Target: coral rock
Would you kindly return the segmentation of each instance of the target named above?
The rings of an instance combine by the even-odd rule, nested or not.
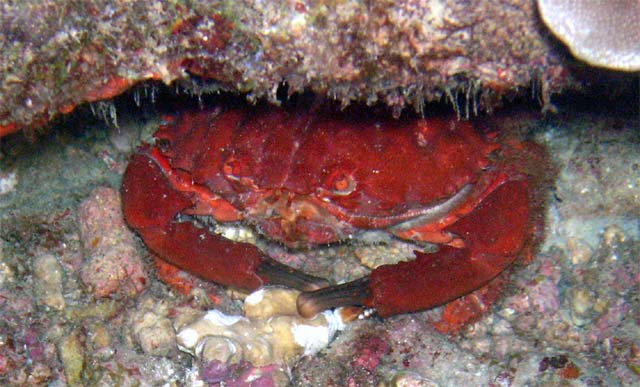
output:
[[[335,333],[344,326],[339,312],[324,312],[311,319],[305,319],[297,315],[281,314],[283,304],[290,303],[294,306],[284,306],[285,313],[295,309],[295,298],[297,291],[274,288],[264,288],[248,296],[250,310],[259,312],[250,317],[227,315],[217,310],[211,310],[194,322],[181,329],[177,336],[180,348],[205,361],[217,361],[231,363],[246,361],[255,366],[263,366],[271,364],[291,365],[303,355],[309,355],[317,352],[329,344]],[[274,314],[262,313],[269,310]],[[264,307],[259,304],[265,303]]]
[[[546,25],[554,32],[557,37],[565,43],[574,55],[590,64],[618,70],[633,71],[640,71],[640,3],[636,0],[611,1],[603,2],[588,0],[537,0],[541,16]]]
[[[157,356],[166,356],[172,354],[175,348],[176,342],[175,333],[170,319],[167,317],[168,311],[167,305],[154,299],[149,298],[142,301],[130,317],[131,324],[130,325],[133,332],[134,339],[140,346],[145,353]]]
[[[116,293],[122,292],[127,295],[136,294],[143,290],[148,281],[141,256],[137,253],[132,232],[126,226],[123,220],[119,195],[114,189],[102,187],[94,190],[90,195],[80,206],[78,212],[78,219],[81,239],[87,258],[83,265],[81,276],[83,282],[96,297],[106,297]]]
[[[65,306],[65,301],[62,292],[62,282],[63,270],[56,257],[49,253],[45,253],[35,258],[33,263],[35,276],[37,280],[36,285],[38,290],[37,294],[39,303],[47,307],[57,310],[62,310]]]

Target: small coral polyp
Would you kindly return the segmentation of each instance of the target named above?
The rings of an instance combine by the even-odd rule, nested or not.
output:
[[[531,185],[528,169],[537,157],[530,143],[499,141],[497,136],[477,131],[471,123],[450,118],[416,118],[396,119],[334,113],[323,109],[245,108],[217,108],[182,112],[165,119],[166,123],[155,133],[156,145],[144,144],[131,160],[123,178],[122,193],[125,218],[153,252],[166,261],[210,281],[252,291],[264,285],[281,285],[303,291],[297,298],[298,313],[308,318],[333,307],[352,306],[374,308],[381,317],[422,310],[446,303],[482,287],[512,264],[536,230],[532,224]],[[370,275],[339,286],[278,263],[252,244],[232,241],[196,225],[189,220],[205,216],[222,223],[239,221],[253,226],[261,235],[295,249],[340,242],[373,231],[410,241],[437,243],[440,247],[435,253],[416,252],[414,260],[375,268]]]

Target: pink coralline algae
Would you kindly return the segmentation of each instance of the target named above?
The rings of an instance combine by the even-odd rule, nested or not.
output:
[[[133,295],[143,291],[148,281],[141,256],[137,253],[133,235],[123,222],[119,194],[111,188],[101,187],[94,190],[89,197],[80,205],[78,213],[81,241],[84,248],[86,259],[83,265],[81,275],[82,281],[96,297],[107,297],[119,292],[125,295]]]
[[[519,284],[525,290],[505,299],[505,305],[506,307],[521,315],[534,310],[536,314],[543,313],[553,315],[560,309],[560,304],[558,284],[560,277],[559,267],[554,265],[554,261],[559,258],[553,256],[547,256],[542,258],[538,269],[538,276],[526,283]],[[519,322],[524,322],[521,318]]]
[[[280,385],[273,377],[280,373],[280,368],[274,365],[262,367],[254,367],[249,363],[244,361],[229,365],[219,361],[214,360],[201,367],[200,374],[202,379],[208,386],[215,387],[276,387]]]
[[[359,355],[353,360],[351,365],[354,367],[360,367],[365,369],[370,372],[375,370],[378,366],[383,356],[389,352],[391,348],[387,340],[380,336],[381,335],[365,335],[361,336],[356,344],[356,351]]]

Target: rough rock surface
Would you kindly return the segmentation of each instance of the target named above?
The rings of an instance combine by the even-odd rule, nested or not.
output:
[[[346,104],[354,100],[371,104],[379,101],[393,108],[397,114],[408,104],[421,111],[425,102],[446,100],[463,114],[468,115],[479,109],[491,109],[502,102],[501,97],[516,95],[526,90],[548,107],[550,95],[560,90],[584,85],[587,78],[577,75],[572,60],[551,37],[538,18],[534,0],[490,0],[362,1],[232,1],[218,0],[129,2],[121,0],[29,0],[17,2],[3,2],[0,7],[0,135],[28,127],[38,127],[58,115],[68,113],[81,103],[110,99],[144,80],[156,80],[198,93],[220,89],[249,94],[249,100],[265,96],[275,103],[277,87],[285,81],[289,92],[308,90]],[[110,107],[98,104],[96,108],[108,111]]]
[[[121,203],[117,191],[106,187],[99,187],[94,190],[89,197],[78,208],[78,220],[80,232],[80,238],[86,254],[86,260],[83,264],[81,277],[83,282],[96,297],[107,297],[117,293],[121,293],[133,295],[143,291],[148,280],[140,254],[136,251],[133,234],[127,227],[123,220],[121,213]]]

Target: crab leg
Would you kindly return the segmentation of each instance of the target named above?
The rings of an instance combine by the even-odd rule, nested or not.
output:
[[[368,277],[345,284],[303,293],[298,297],[298,309],[303,316],[311,316],[325,309],[339,306],[358,305],[375,308],[381,317],[431,308],[446,303],[471,292],[489,282],[513,262],[527,239],[529,214],[527,181],[523,180],[509,180],[498,187],[470,213],[446,229],[464,239],[464,248],[442,246],[437,252],[429,254],[416,252],[417,258],[413,261],[378,267]]]
[[[148,149],[134,156],[129,165],[123,179],[122,191],[123,211],[128,224],[132,226],[144,240],[149,249],[166,261],[203,278],[225,285],[251,290],[255,289],[264,284],[280,284],[303,290],[312,290],[328,285],[325,280],[310,276],[275,261],[250,244],[234,242],[221,236],[210,233],[205,229],[199,228],[190,222],[179,222],[175,219],[180,213],[187,212],[195,206],[194,192],[174,190],[169,178],[158,165],[163,161],[155,158]]]

